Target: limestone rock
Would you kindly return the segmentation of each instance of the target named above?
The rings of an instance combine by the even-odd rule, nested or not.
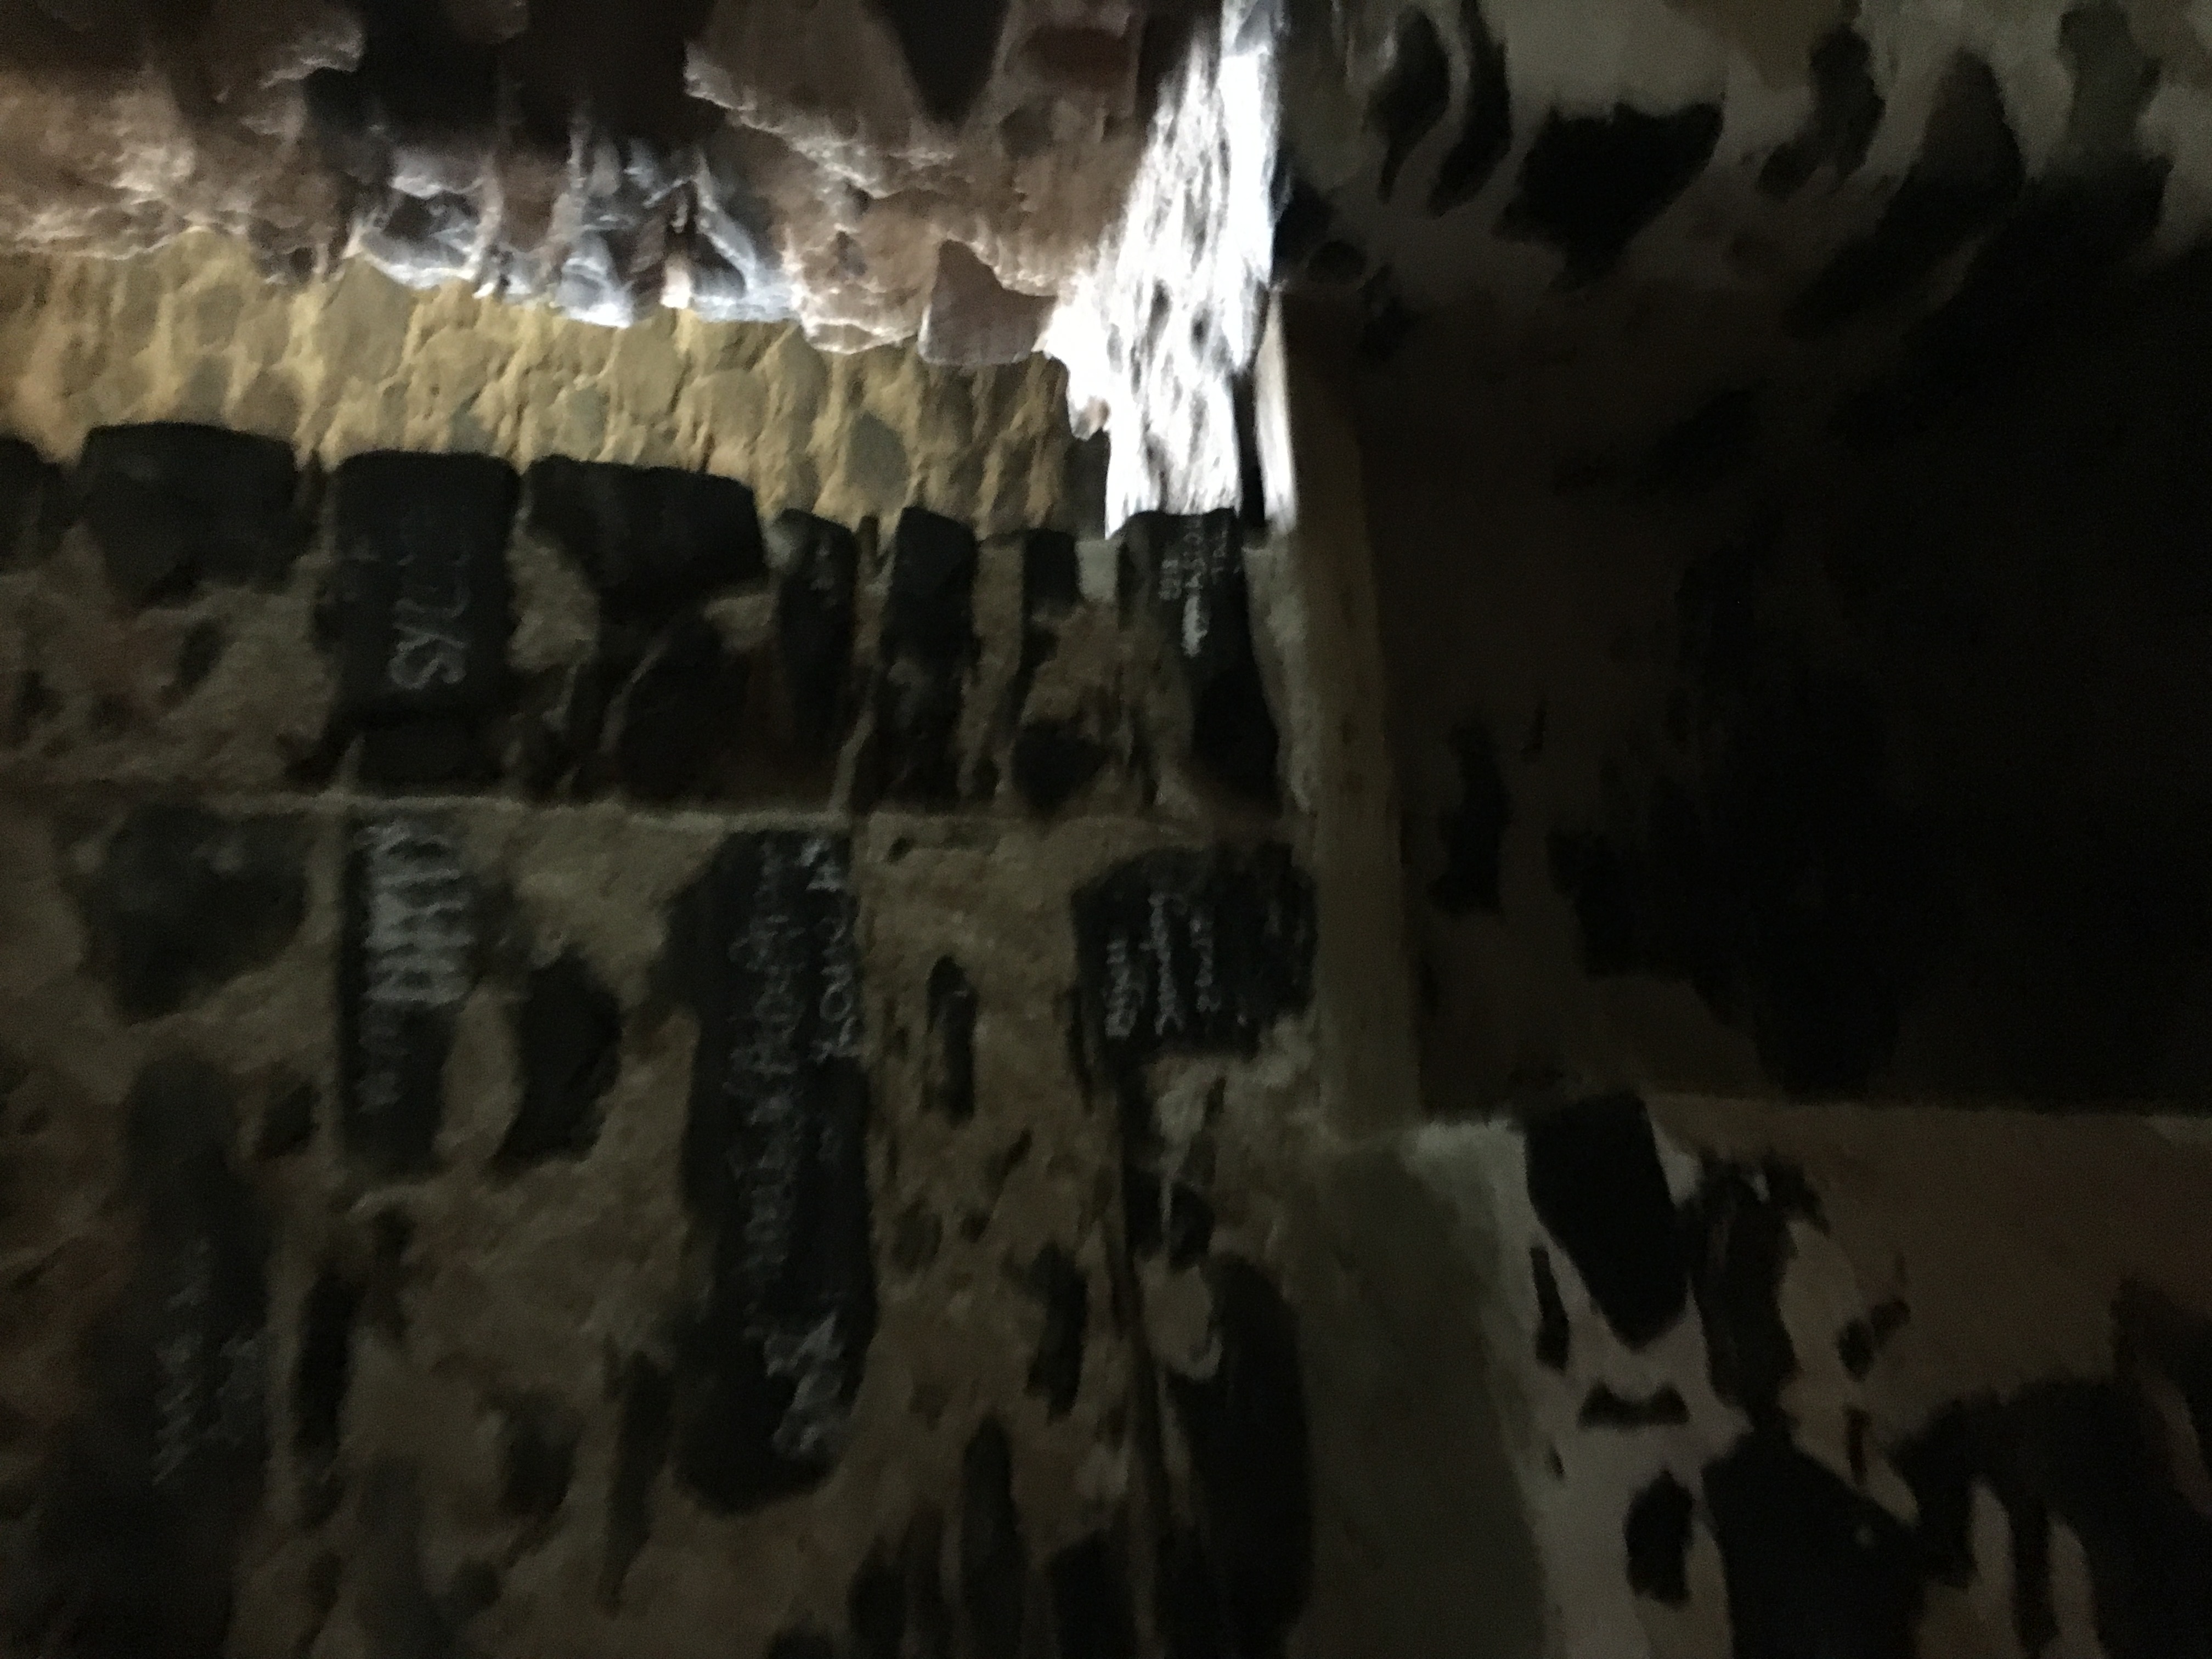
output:
[[[617,25],[573,7],[531,9],[524,0],[447,0],[358,13],[331,0],[222,0],[191,26],[142,27],[137,7],[60,1],[0,21],[0,246],[134,254],[198,227],[243,236],[272,271],[297,276],[354,256],[418,290],[454,284],[602,325],[629,326],[668,305],[718,321],[797,319],[817,346],[844,352],[927,334],[933,361],[994,364],[1028,353],[1053,310],[1085,404],[1114,414],[1130,438],[1118,498],[1176,511],[1223,507],[1237,497],[1230,382],[1251,363],[1273,143],[1271,12],[1110,0],[977,0],[948,8],[887,0],[720,0],[687,21],[654,11]],[[1175,274],[1174,325],[1149,331],[1153,289],[1129,266]],[[1147,445],[1146,434],[1188,423],[1197,441]]]

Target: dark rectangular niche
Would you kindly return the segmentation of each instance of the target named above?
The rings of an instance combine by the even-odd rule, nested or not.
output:
[[[42,550],[33,544],[46,538],[33,532],[58,528],[55,522],[65,510],[60,470],[44,459],[33,445],[15,437],[0,437],[0,568]]]
[[[463,860],[458,830],[446,820],[415,813],[363,817],[352,826],[346,864],[337,989],[341,1057],[340,1121],[348,1152],[367,1173],[388,1177],[422,1173],[431,1168],[443,1112],[446,1066],[459,1010],[475,983],[479,939],[478,884]]]
[[[672,911],[667,969],[700,1024],[683,1158],[685,1194],[696,1229],[702,1277],[678,1340],[674,1457],[678,1474],[705,1503],[721,1510],[747,1510],[817,1483],[835,1462],[874,1330],[875,1313],[866,1154],[866,1080],[849,843],[842,837],[796,830],[734,835]]]
[[[778,517],[775,530],[787,553],[776,595],[776,643],[786,741],[808,760],[833,762],[852,721],[851,678],[857,619],[858,541],[853,532],[832,522],[793,510]]]
[[[258,1509],[270,1450],[269,1219],[229,1155],[237,1106],[230,1079],[199,1061],[170,1055],[149,1062],[124,1103],[131,1194],[143,1207],[119,1231],[118,1245],[136,1237],[131,1275],[80,1355],[79,1415],[42,1432],[35,1474],[17,1480],[12,1503],[20,1519],[8,1556],[12,1644],[23,1651],[221,1659],[229,1631],[238,1562]]]
[[[575,665],[562,707],[548,729],[539,787],[588,797],[614,788],[636,799],[660,802],[724,798],[740,785],[762,683],[751,649],[732,648],[708,611],[716,599],[766,587],[769,575],[755,495],[738,481],[708,474],[551,457],[535,464],[528,474],[529,522],[592,588],[599,605],[598,634],[590,660]]]
[[[894,535],[890,581],[884,605],[873,701],[874,727],[855,784],[856,805],[865,808],[881,799],[916,805],[948,806],[959,799],[962,764],[959,733],[969,675],[981,651],[974,627],[973,599],[981,551],[975,537],[964,525],[918,507],[907,508]]]
[[[361,737],[361,780],[374,787],[401,788],[488,782],[497,769],[489,724],[504,712],[511,692],[507,648],[514,622],[506,548],[520,485],[513,468],[494,457],[380,453],[353,457],[337,471],[335,514],[338,562],[331,614],[340,659],[333,733],[341,742]]]
[[[296,469],[292,451],[279,441],[180,422],[96,428],[87,435],[76,479],[85,516],[116,594],[129,606],[185,602],[206,584],[281,586],[307,542],[307,526],[295,507]]]
[[[623,620],[646,619],[659,624],[729,587],[761,582],[766,578],[763,538],[753,491],[733,479],[665,467],[652,468],[550,457],[533,465],[528,474],[531,526],[560,548],[592,586],[608,615]]]

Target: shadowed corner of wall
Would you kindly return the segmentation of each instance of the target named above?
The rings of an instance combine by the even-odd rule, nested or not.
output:
[[[1535,1659],[1545,1650],[1545,1583],[1522,1489],[1504,1446],[1510,1413],[1483,1330],[1482,1309],[1493,1290],[1470,1243],[1465,1221],[1409,1168],[1401,1137],[1366,1140],[1317,1168],[1309,1192],[1300,1316],[1314,1458],[1316,1591],[1296,1651],[1302,1659]]]

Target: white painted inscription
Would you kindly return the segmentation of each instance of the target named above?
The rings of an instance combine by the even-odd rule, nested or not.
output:
[[[1204,1024],[1222,1007],[1214,920],[1211,913],[1176,893],[1155,890],[1148,895],[1146,921],[1140,935],[1116,931],[1105,939],[1104,1031],[1109,1040],[1125,1041],[1136,1035],[1150,1003],[1152,1038],[1170,1041]],[[1176,949],[1181,941],[1193,959],[1189,984],[1177,972]]]
[[[767,1378],[789,1387],[789,1399],[769,1434],[770,1449],[791,1462],[819,1462],[836,1455],[845,1432],[852,1372],[863,1337],[853,1328],[842,1290],[817,1284],[821,1263],[799,1254],[817,1247],[801,1206],[848,1202],[847,1189],[864,1180],[845,1110],[861,1045],[863,1012],[847,854],[843,842],[832,836],[767,834],[744,844],[730,928],[720,947],[727,969],[729,1050],[720,1064],[720,1119],[728,1138],[721,1153],[731,1205],[732,1282],[746,1340]]]
[[[164,1334],[155,1345],[155,1431],[153,1473],[156,1485],[167,1485],[180,1473],[198,1445],[201,1402],[198,1364],[212,1284],[211,1252],[204,1240],[195,1238],[186,1250],[182,1273],[164,1303]]]
[[[456,836],[446,827],[422,818],[392,817],[366,823],[357,831],[356,846],[365,866],[367,982],[368,1001],[410,1010],[431,1011],[453,1007],[466,996],[470,983],[469,964],[474,941],[472,895]]]
[[[788,1322],[757,1329],[751,1334],[761,1342],[768,1374],[793,1383],[793,1396],[771,1437],[778,1454],[793,1460],[821,1459],[835,1454],[842,1438],[848,1414],[842,1398],[844,1346],[837,1314],[832,1310],[811,1323]]]
[[[726,1155],[740,1208],[744,1287],[757,1296],[776,1283],[788,1267],[808,1140],[805,1080],[813,1064],[857,1058],[860,1042],[860,995],[848,912],[848,881],[840,846],[825,836],[796,842],[768,838],[745,925],[728,945],[728,959],[744,975],[752,997],[725,1069],[725,1086],[739,1133]],[[827,895],[827,914],[810,919],[809,912],[822,908]]]
[[[216,1352],[213,1398],[207,1397],[204,1370],[214,1288],[214,1250],[204,1237],[193,1237],[182,1253],[180,1276],[162,1303],[162,1334],[155,1344],[155,1436],[152,1474],[156,1486],[167,1486],[179,1476],[198,1450],[211,1437],[240,1446],[249,1443],[259,1425],[265,1360],[265,1334],[242,1331],[223,1340]]]
[[[1133,1035],[1145,1002],[1144,978],[1127,939],[1117,933],[1107,941],[1108,990],[1104,1026],[1109,1037],[1118,1042]]]
[[[361,1065],[355,1105],[370,1116],[390,1113],[400,1104],[409,1016],[455,1009],[468,995],[475,937],[472,890],[454,833],[434,821],[398,816],[365,823],[356,832],[355,849],[362,866],[363,984],[358,1031]]]
[[[1211,911],[1199,907],[1191,910],[1188,917],[1188,934],[1194,957],[1194,997],[1202,1024],[1221,1010],[1222,1000],[1217,969],[1214,918]]]
[[[1180,645],[1187,658],[1198,657],[1212,627],[1211,591],[1231,572],[1237,556],[1228,537],[1213,532],[1204,520],[1184,525],[1161,550],[1158,579],[1159,596],[1168,604],[1181,606]]]
[[[466,678],[471,648],[465,623],[472,594],[468,573],[460,559],[410,548],[399,559],[398,591],[392,611],[392,650],[386,669],[392,685],[401,691],[416,693],[459,686]]]
[[[1148,951],[1153,963],[1157,1001],[1154,1024],[1155,1036],[1164,1037],[1182,1029],[1185,1023],[1182,990],[1174,970],[1172,908],[1180,909],[1166,893],[1155,892],[1151,897]]]
[[[800,863],[809,870],[808,891],[831,895],[830,912],[817,923],[817,940],[822,975],[815,1052],[820,1060],[859,1059],[861,1051],[862,1024],[857,958],[851,932],[849,881],[844,854],[839,844],[827,837],[810,837],[800,848]]]

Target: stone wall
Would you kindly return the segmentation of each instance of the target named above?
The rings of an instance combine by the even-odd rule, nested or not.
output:
[[[146,264],[11,266],[0,584],[6,894],[0,944],[7,1280],[0,1363],[9,1650],[115,1656],[1052,1654],[1309,1650],[1354,1587],[1326,1492],[1352,1466],[1312,1450],[1300,1307],[1315,1270],[1308,1171],[1363,1066],[1322,1002],[1388,928],[1321,931],[1342,902],[1316,884],[1316,837],[1348,844],[1338,723],[1302,668],[1358,611],[1279,517],[1142,518],[1103,535],[1095,453],[1069,439],[1042,367],[955,374],[887,352],[825,363],[787,331],[666,319],[615,335],[349,273],[332,286],[260,289],[238,265],[175,250]]]
[[[1145,508],[1198,513],[1233,505],[1238,492],[1238,410],[1260,344],[1277,146],[1276,5],[1230,0],[646,0],[617,13],[568,0],[216,0],[183,12],[134,0],[8,0],[0,21],[0,252],[144,254],[194,229],[236,237],[272,278],[300,281],[356,259],[422,291],[447,285],[616,328],[673,309],[716,322],[797,320],[810,343],[838,352],[916,341],[927,361],[974,366],[1017,362],[1045,337],[1073,372],[1073,409],[1085,434],[1114,420],[1116,519]]]
[[[738,1653],[2085,1656],[2164,1659],[2207,1643],[2209,933],[2203,260],[2144,257],[2187,234],[2193,185],[2172,123],[2203,69],[2160,7],[2088,7],[1874,55],[1890,112],[1861,178],[1832,74],[1780,96],[1731,70],[1699,180],[1615,204],[1605,270],[1568,270],[1578,222],[1528,205],[1516,285],[1467,297],[1454,228],[1543,194],[1559,149],[1650,159],[1661,112],[1521,98],[1561,26],[1504,7],[1511,139],[1468,201],[1370,212],[1352,173],[1296,258],[1317,281],[1389,260],[1398,276],[1296,312],[1288,356],[1264,356],[1240,512],[1106,527],[1100,449],[1071,441],[1048,365],[951,374],[891,351],[825,360],[788,331],[664,317],[615,335],[374,277],[268,290],[223,252],[11,266],[0,347],[15,445],[0,453],[0,716],[10,879],[0,956],[15,1272],[4,1358],[13,1641],[83,1653]],[[1476,115],[1478,17],[1462,8],[1444,69],[1449,121],[1397,85],[1355,150],[1423,184]],[[1726,13],[1718,62],[1828,64],[1903,25],[1874,6],[1777,43]],[[1900,283],[1828,329],[1792,320],[1833,263]],[[2012,146],[2002,191],[1959,195],[1952,164]],[[1820,184],[1760,184],[1802,128]],[[1812,226],[1771,268],[1754,226]]]
[[[362,451],[391,447],[492,453],[523,465],[548,454],[711,471],[746,480],[770,514],[792,507],[854,523],[868,515],[889,521],[910,500],[994,534],[1041,525],[1103,534],[1104,443],[1077,447],[1067,427],[1063,380],[1048,359],[967,372],[932,367],[908,351],[818,354],[791,326],[710,322],[671,312],[620,331],[571,323],[550,313],[479,300],[456,285],[416,294],[365,268],[320,283],[271,285],[233,241],[189,236],[141,259],[17,258],[0,264],[0,346],[6,428],[54,458],[73,458],[91,427],[154,418],[207,422],[280,441],[328,468]]]
[[[1540,1583],[1479,1652],[2150,1656],[2208,1643],[2204,1362],[2212,939],[2200,851],[2212,829],[2203,566],[2207,275],[2187,133],[2159,116],[2199,97],[2203,52],[2150,6],[2021,12],[1995,70],[1979,131],[2013,158],[1994,196],[1964,187],[1960,69],[1941,119],[1884,33],[1905,19],[1871,4],[1860,15],[1899,165],[1767,190],[1787,125],[1730,48],[1719,154],[1628,227],[1607,270],[1581,271],[1539,216],[1520,255],[1471,257],[1498,218],[1471,204],[1372,200],[1389,123],[1379,121],[1300,259],[1321,279],[1296,343],[1357,440],[1388,665],[1428,1127],[1371,1152],[1364,1200],[1421,1218],[1425,1272],[1376,1280],[1377,1325],[1449,1333],[1399,1345],[1407,1401],[1460,1401],[1431,1422],[1456,1473],[1401,1481],[1397,1502],[1450,1517],[1458,1571],[1496,1584]],[[1641,133],[1682,100],[1628,96],[1609,120],[1580,98],[1516,113],[1482,198],[1504,217],[1543,181],[1546,134]],[[1401,165],[1424,183],[1460,130],[1439,118]],[[1863,233],[1786,204],[1862,200]],[[1486,6],[1510,57],[1535,20]],[[1537,36],[1514,82],[1559,64]],[[1422,291],[1370,279],[1389,260]]]

